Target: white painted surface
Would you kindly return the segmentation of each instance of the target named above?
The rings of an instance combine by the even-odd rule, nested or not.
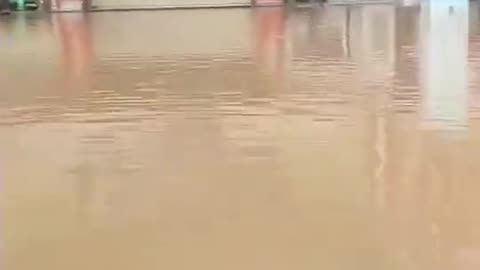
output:
[[[251,4],[251,0],[93,0],[92,5],[93,9],[127,9],[146,8],[144,9],[153,8],[176,8],[199,7],[216,7],[239,6],[246,6]]]

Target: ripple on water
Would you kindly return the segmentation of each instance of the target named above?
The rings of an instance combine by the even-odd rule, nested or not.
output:
[[[88,15],[68,14],[31,20],[19,14],[0,26],[8,50],[0,50],[0,172],[5,185],[1,232],[8,243],[1,250],[7,269],[205,269],[413,269],[436,270],[477,263],[473,259],[479,245],[477,228],[478,172],[480,98],[478,77],[480,44],[476,3],[471,2],[468,48],[468,105],[455,98],[435,104],[425,84],[430,75],[463,79],[454,71],[439,75],[432,59],[458,60],[460,49],[446,47],[444,54],[437,56],[428,48],[432,25],[421,7],[365,6],[331,6],[309,10],[257,9],[231,9],[98,13]],[[445,19],[461,33],[464,17],[457,17],[461,9],[456,8]],[[428,109],[442,112],[436,119],[448,127],[428,128]],[[467,110],[468,122],[450,134],[448,128],[463,121]]]

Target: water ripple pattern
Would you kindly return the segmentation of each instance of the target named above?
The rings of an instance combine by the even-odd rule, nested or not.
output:
[[[455,0],[392,6],[388,5],[300,7],[296,9],[281,8],[180,10],[38,15],[34,13],[19,13],[9,18],[0,18],[0,92],[1,244],[2,270],[186,269],[367,270],[403,269],[442,270],[480,269],[480,240],[478,210],[478,172],[480,98],[479,91],[480,48],[479,7],[476,1]]]

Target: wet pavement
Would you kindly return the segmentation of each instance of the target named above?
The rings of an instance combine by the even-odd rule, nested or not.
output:
[[[278,9],[236,9],[41,15],[28,13],[0,19],[0,258],[1,270],[187,269],[384,270],[480,270],[480,185],[478,181],[480,154],[480,7],[475,3],[440,1],[438,5],[401,7],[383,6],[330,7],[289,11]]]

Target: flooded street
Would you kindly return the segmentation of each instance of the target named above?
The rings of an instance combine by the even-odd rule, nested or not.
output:
[[[0,19],[0,270],[122,270],[145,269],[186,270],[476,270],[480,268],[480,166],[480,98],[480,4],[459,0],[423,6],[331,6],[291,10],[275,9],[222,9],[54,14],[50,16],[28,13]]]

